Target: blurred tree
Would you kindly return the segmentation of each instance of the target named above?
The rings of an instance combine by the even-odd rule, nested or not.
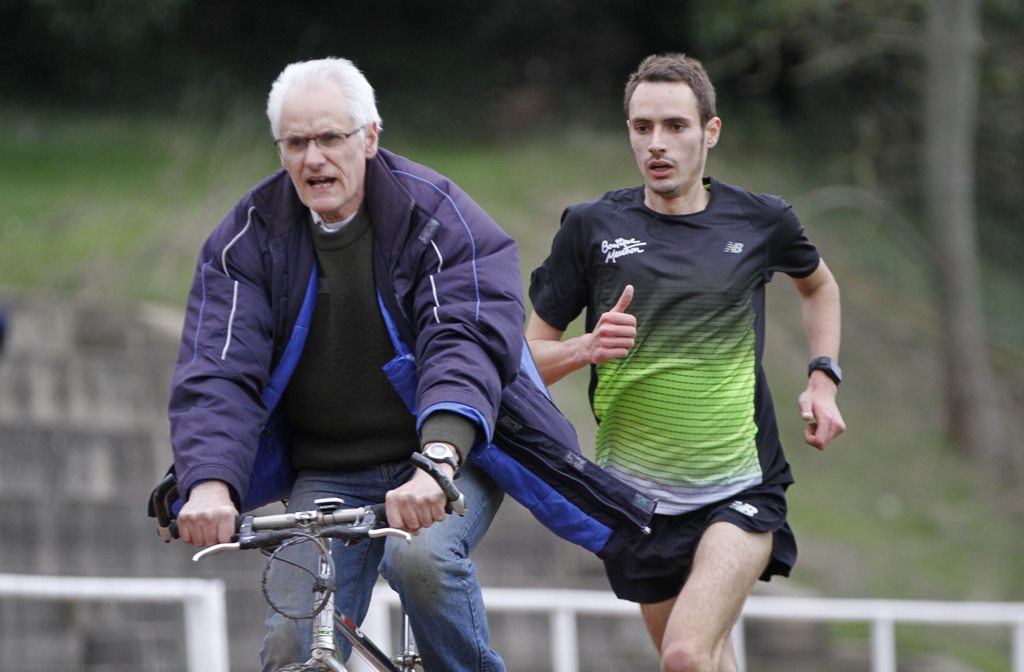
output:
[[[413,122],[425,116],[424,127],[440,133],[452,128],[498,134],[564,119],[564,110],[587,121],[618,103],[627,73],[650,51],[688,50],[693,22],[689,20],[692,0],[674,2],[598,0],[447,0],[441,5],[412,0],[385,0],[379,3],[333,3],[311,11],[284,0],[216,0],[150,0],[0,0],[0,23],[6,34],[0,42],[0,62],[19,65],[0,69],[0,86],[6,102],[26,102],[140,112],[169,109],[176,113],[218,112],[234,105],[258,110],[271,80],[287,62],[333,55],[351,58],[362,68],[383,96],[385,121],[396,114]]]
[[[714,3],[697,3],[692,10],[692,49],[704,59],[729,110],[769,113],[809,144],[851,153],[850,167],[859,186],[875,190],[912,211],[920,207],[919,175],[924,121],[916,102],[925,96],[925,14],[933,5],[927,0],[719,0]],[[976,158],[980,237],[990,258],[1013,265],[1024,251],[1015,221],[1024,204],[1024,190],[1019,189],[1019,176],[1024,170],[1024,94],[1024,3],[1019,0],[982,0],[977,4],[983,41],[979,44],[980,94],[986,105],[977,120],[980,135],[999,140],[980,144]]]
[[[975,219],[975,139],[978,104],[978,59],[981,43],[979,27],[979,0],[931,0],[928,6],[926,39],[927,73],[924,102],[923,184],[926,216],[932,228],[937,265],[939,307],[944,327],[942,334],[949,433],[959,447],[997,473],[1005,473],[1011,462],[1003,431],[998,389],[990,362],[982,310]]]
[[[173,48],[179,27],[178,19],[187,0],[154,0],[140,3],[129,0],[0,0],[0,24],[6,33],[0,43],[0,86],[6,103],[41,102],[57,105],[86,104],[100,109],[127,100],[138,101],[155,92],[176,93],[176,86],[166,91],[166,72],[172,72]]]
[[[701,4],[696,13],[698,48],[714,55],[705,59],[722,92],[735,108],[748,99],[773,101],[767,111],[798,132],[791,137],[849,152],[851,178],[858,186],[923,217],[906,217],[927,231],[934,248],[937,305],[944,342],[948,434],[955,445],[998,473],[1012,474],[996,377],[989,359],[992,351],[987,337],[978,241],[988,242],[984,258],[1016,265],[1023,238],[1010,230],[1024,201],[1018,178],[1024,167],[1024,82],[1011,74],[1024,66],[1024,46],[1019,38],[1024,24],[1024,4],[1016,0],[783,0],[771,4],[722,0],[713,6]],[[974,138],[979,129],[994,141],[976,147]],[[985,114],[978,118],[979,91],[984,90]],[[979,210],[986,228],[978,232]],[[991,40],[982,41],[982,22]],[[978,194],[976,174],[985,190]],[[990,311],[1000,317],[1009,310]]]

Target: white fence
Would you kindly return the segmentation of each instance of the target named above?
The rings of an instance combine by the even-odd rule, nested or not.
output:
[[[744,622],[751,619],[866,622],[871,624],[871,672],[896,672],[895,623],[921,623],[1008,626],[1011,630],[1012,672],[1024,672],[1024,603],[909,601],[755,596],[749,598],[733,636],[741,672],[745,672]],[[577,649],[576,620],[578,615],[640,618],[637,605],[616,599],[610,592],[571,590],[485,588],[483,594],[488,612],[544,613],[548,615],[552,655],[551,668],[557,672],[576,672],[580,669]],[[391,608],[398,604],[397,596],[385,586],[378,586],[363,630],[386,651],[393,651],[389,637]],[[365,669],[352,664],[353,671],[360,672]]]
[[[896,672],[895,624],[900,623],[924,623],[1005,626],[1011,629],[1012,672],[1024,672],[1024,603],[908,601],[750,596],[745,606],[742,619],[733,633],[741,669],[745,671],[744,622],[751,619],[865,622],[871,624],[871,672]],[[183,602],[185,614],[188,669],[192,672],[225,672],[229,671],[224,585],[220,580],[66,577],[0,574],[0,596],[30,599],[147,602]],[[607,591],[536,589],[484,588],[484,600],[489,612],[548,614],[553,669],[557,672],[578,672],[577,621],[578,615],[639,618],[637,605],[619,600]],[[392,610],[397,604],[397,596],[384,585],[378,585],[363,630],[386,651],[394,651],[390,639]],[[353,661],[352,672],[368,669]]]
[[[780,620],[841,621],[867,622],[871,624],[871,672],[897,672],[896,657],[895,624],[900,623],[1008,626],[1011,630],[1011,654],[1013,672],[1024,672],[1024,603],[914,601],[854,599],[801,598],[751,596],[744,607],[743,619],[758,618]],[[733,638],[740,641],[737,650],[742,650],[743,631],[741,620]]]
[[[0,574],[0,598],[9,597],[63,601],[137,602],[182,602],[184,607],[187,664],[189,672],[229,672],[228,640],[224,583],[219,580],[175,579],[113,578]]]

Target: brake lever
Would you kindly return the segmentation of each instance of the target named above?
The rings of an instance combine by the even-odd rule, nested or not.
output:
[[[240,550],[240,544],[237,542],[231,542],[229,543],[220,543],[203,549],[194,554],[192,558],[193,562],[197,562],[204,558],[230,551],[235,551]]]
[[[369,537],[374,538],[390,536],[402,539],[407,542],[411,541],[412,536],[409,532],[396,528],[387,527],[383,528],[370,529],[367,534]]]

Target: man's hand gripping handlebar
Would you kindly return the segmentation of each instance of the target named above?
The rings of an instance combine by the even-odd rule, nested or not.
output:
[[[413,453],[410,459],[413,464],[433,477],[445,494],[447,501],[445,513],[455,513],[463,517],[466,512],[465,496],[458,490],[454,484],[439,467],[436,463],[419,453]]]

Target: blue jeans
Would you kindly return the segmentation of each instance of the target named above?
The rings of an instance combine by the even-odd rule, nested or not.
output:
[[[489,631],[475,566],[469,555],[484,536],[505,494],[473,463],[464,464],[455,483],[466,497],[466,516],[452,515],[422,531],[409,542],[394,538],[378,538],[347,546],[335,541],[332,548],[336,572],[335,607],[356,623],[361,623],[368,610],[372,589],[380,573],[398,594],[407,613],[427,672],[503,672],[506,668],[500,656],[489,647]],[[415,468],[410,462],[384,464],[360,471],[300,471],[289,500],[288,511],[315,509],[314,500],[323,497],[342,497],[347,507],[384,502],[385,493],[410,479]],[[293,620],[269,609],[262,661],[264,672],[272,672],[285,664],[305,661],[309,656],[312,636],[310,619]],[[271,574],[268,591],[278,604],[287,599],[287,613],[308,613],[312,600],[310,578],[284,571]],[[304,543],[290,550],[292,560],[314,568],[316,560],[313,545]],[[344,658],[351,652],[348,642],[338,634]]]

